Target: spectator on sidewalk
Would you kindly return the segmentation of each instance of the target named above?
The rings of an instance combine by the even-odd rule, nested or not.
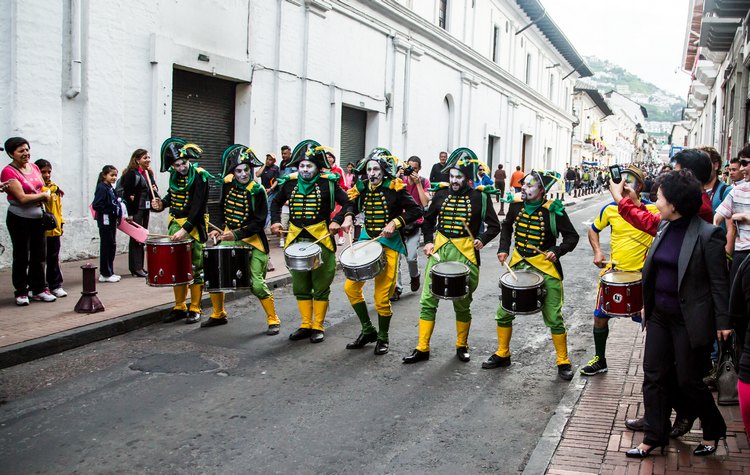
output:
[[[12,280],[15,291],[15,304],[21,306],[29,305],[29,299],[49,302],[55,301],[56,297],[49,292],[45,279],[45,231],[42,226],[42,204],[48,201],[50,195],[49,191],[43,191],[44,182],[38,167],[30,161],[31,156],[29,142],[21,137],[11,137],[5,141],[4,148],[12,161],[0,173],[0,179],[8,196],[9,205],[6,222],[13,249],[12,259]]]
[[[430,173],[429,180],[432,184],[441,183],[448,183],[449,179],[448,174],[443,172],[448,156],[447,152],[441,151],[439,154],[439,162],[433,165]]]
[[[62,214],[62,199],[65,193],[52,180],[52,166],[50,162],[43,159],[39,159],[34,163],[39,169],[45,184],[43,191],[50,191],[50,197],[45,206],[47,210],[55,216],[57,225],[54,229],[45,231],[46,241],[46,281],[51,294],[58,298],[66,297],[67,293],[63,287],[63,276],[60,267],[59,254],[61,246],[61,237],[63,233],[63,228],[64,220]]]
[[[520,166],[516,166],[515,171],[512,173],[511,178],[510,186],[513,188],[516,193],[521,193],[522,181],[525,176]]]
[[[281,153],[282,159],[280,167],[281,171],[281,178],[297,172],[297,167],[293,165],[288,165],[291,159],[292,149],[287,145],[283,145],[281,148]],[[282,206],[281,217],[281,223],[283,231],[287,231],[289,227],[289,207],[287,202]],[[285,243],[285,238],[283,233],[279,240],[279,247],[284,249]],[[269,270],[273,272],[274,268],[269,259]]]
[[[643,268],[644,322],[647,329],[643,365],[644,376],[643,391],[645,414],[645,435],[642,444],[627,451],[626,456],[636,458],[646,458],[654,448],[667,446],[669,441],[671,411],[669,393],[670,380],[676,378],[680,396],[690,412],[700,417],[704,439],[692,453],[697,456],[706,456],[715,452],[719,440],[726,436],[726,424],[702,378],[708,369],[710,351],[714,338],[724,339],[731,334],[727,304],[729,295],[724,251],[725,241],[723,231],[703,221],[697,214],[702,204],[702,186],[690,171],[682,170],[664,176],[659,186],[657,204],[662,221]]]
[[[332,152],[328,151],[326,153],[330,166],[331,167],[327,170],[338,175],[339,176],[338,183],[341,188],[346,192],[349,188],[346,181],[344,176],[344,172],[341,168],[336,162],[336,156]],[[344,231],[340,230],[338,233],[337,245],[343,245],[345,241],[344,238]],[[332,214],[331,219],[341,210],[341,205],[337,204]]]
[[[565,174],[565,182],[566,192],[568,195],[572,195],[576,177],[576,174],[573,167],[569,166]]]
[[[277,190],[277,181],[280,176],[280,171],[279,167],[275,165],[276,157],[273,153],[267,153],[265,163],[256,172],[255,176],[261,178],[261,184],[266,190],[268,197],[268,202],[271,202]],[[270,219],[270,215],[269,213],[268,219]]]
[[[144,149],[136,149],[132,154],[129,162],[122,175],[120,182],[122,189],[122,199],[126,207],[128,219],[147,229],[149,224],[152,200],[157,197],[158,189],[155,183],[154,173],[151,169],[151,158],[148,151]],[[131,275],[138,277],[147,277],[144,267],[144,245],[131,237],[129,241],[128,252],[128,264]]]
[[[494,184],[495,188],[499,190],[500,194],[496,196],[496,201],[500,203],[505,191],[505,181],[507,177],[504,169],[503,168],[503,164],[499,164],[497,169],[494,173]],[[501,202],[501,209],[503,215],[504,213],[504,202]]]
[[[119,200],[114,191],[114,186],[117,180],[118,171],[113,165],[105,165],[99,175],[91,208],[96,212],[96,219],[99,230],[100,242],[100,274],[99,281],[113,283],[121,281],[121,276],[114,273],[114,262],[116,251],[116,235],[117,227],[122,217],[122,211]]]
[[[745,176],[741,168],[740,163],[740,157],[735,157],[730,160],[728,168],[729,172],[729,178],[731,186],[737,186],[746,181]]]

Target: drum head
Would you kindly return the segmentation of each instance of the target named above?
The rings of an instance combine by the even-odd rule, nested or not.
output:
[[[510,272],[505,273],[501,278],[502,283],[509,287],[522,288],[529,288],[537,286],[543,282],[543,278],[539,273],[526,269],[521,270],[514,270],[517,280],[512,276]]]
[[[165,237],[156,238],[152,237],[147,239],[146,244],[149,245],[159,246],[162,245],[174,245],[186,243],[191,243],[194,239],[190,238],[177,241],[173,241],[169,238]]]
[[[310,242],[294,242],[287,247],[284,251],[288,256],[294,257],[307,258],[321,253],[320,245]]]
[[[382,245],[378,242],[363,241],[356,243],[351,247],[348,247],[342,251],[340,258],[341,266],[355,267],[364,264],[374,262],[382,255],[383,251]]]
[[[468,274],[470,270],[468,266],[462,263],[458,262],[442,262],[435,264],[432,268],[432,272],[439,275],[446,276],[457,276],[464,275]]]
[[[607,273],[601,276],[601,281],[605,283],[612,284],[624,284],[635,283],[641,281],[642,277],[640,272],[616,271]]]

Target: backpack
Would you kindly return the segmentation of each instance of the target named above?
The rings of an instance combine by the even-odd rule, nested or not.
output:
[[[124,194],[124,189],[122,185],[122,176],[119,176],[117,180],[114,189],[115,195],[119,198],[123,198]]]

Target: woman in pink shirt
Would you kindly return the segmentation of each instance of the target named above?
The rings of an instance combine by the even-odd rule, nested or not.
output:
[[[30,161],[31,156],[29,142],[21,137],[12,137],[5,141],[4,149],[13,161],[0,172],[0,182],[4,183],[4,190],[8,195],[9,205],[6,222],[13,248],[12,281],[15,291],[15,301],[18,306],[28,305],[30,300],[49,302],[57,300],[47,289],[44,270],[45,256],[45,231],[42,225],[42,204],[49,199],[49,191],[41,192],[44,184],[39,168]]]

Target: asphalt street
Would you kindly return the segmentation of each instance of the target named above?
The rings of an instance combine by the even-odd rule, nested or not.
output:
[[[359,334],[359,324],[343,292],[343,276],[340,272],[334,282],[325,343],[315,345],[286,339],[299,323],[297,308],[289,287],[275,291],[283,333],[274,337],[265,336],[265,318],[255,297],[242,298],[227,305],[232,318],[227,326],[205,329],[180,323],[160,324],[58,355],[0,371],[0,471],[5,474],[38,473],[516,473],[521,471],[569,384],[557,377],[554,348],[540,314],[516,318],[511,346],[513,364],[508,368],[484,371],[479,365],[497,348],[494,317],[498,303],[500,266],[495,257],[497,240],[483,251],[480,281],[472,306],[471,363],[461,363],[455,356],[455,325],[450,302],[441,302],[428,362],[402,366],[401,357],[409,353],[417,342],[419,295],[406,290],[394,307],[390,353],[379,357],[372,354],[373,344],[362,350],[345,350],[345,345]],[[577,370],[592,355],[591,318],[597,275],[585,231],[609,195],[602,195],[568,209],[581,237],[577,249],[562,260],[565,271],[565,313],[569,334],[569,354]],[[364,287],[372,316],[372,285]],[[610,240],[606,232],[601,238],[605,250]]]

